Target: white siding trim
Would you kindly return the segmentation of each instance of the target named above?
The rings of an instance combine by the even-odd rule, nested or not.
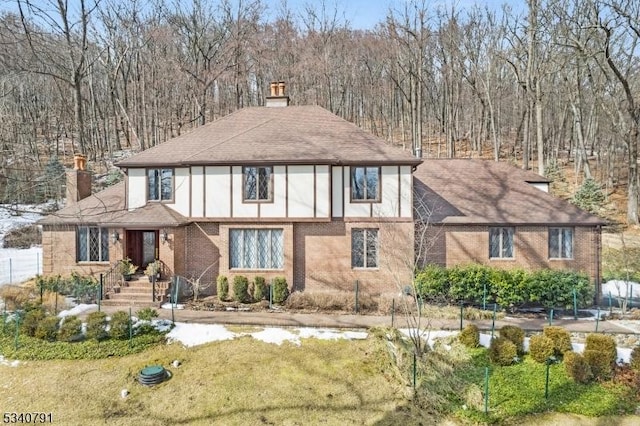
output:
[[[128,191],[128,201],[127,203],[129,211],[143,206],[146,204],[147,188],[146,169],[142,168],[133,168],[128,170],[128,183],[127,187]]]
[[[343,171],[341,166],[333,166],[331,172],[332,172],[331,207],[332,213],[332,217],[343,217],[343,203],[345,190],[343,184]]]
[[[192,205],[191,208],[191,217],[204,217],[204,196],[205,189],[204,168],[201,166],[195,166],[191,168],[191,185],[192,189],[191,200]]]
[[[286,174],[286,166],[273,166],[273,201],[260,203],[260,216],[267,218],[281,218],[286,216],[286,187],[287,183]]]
[[[314,217],[314,166],[310,165],[290,165],[288,168],[288,217],[299,218],[310,218]]]

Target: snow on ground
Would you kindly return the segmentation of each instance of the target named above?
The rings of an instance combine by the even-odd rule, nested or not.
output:
[[[603,298],[608,297],[610,293],[612,297],[623,297],[631,295],[632,298],[640,298],[640,283],[629,281],[615,280],[611,280],[607,282],[602,284],[602,294]]]
[[[96,304],[79,304],[70,309],[59,312],[57,316],[61,318],[62,318],[73,315],[79,315],[87,311],[89,311],[97,308],[99,306]]]
[[[0,356],[0,366],[4,366],[15,367],[19,365],[20,363],[20,361],[16,360],[11,361],[7,360],[1,355]]]
[[[355,331],[326,329],[304,328],[293,328],[289,329],[274,327],[266,327],[260,331],[235,333],[230,331],[223,325],[211,324],[191,324],[176,322],[175,328],[169,332],[167,336],[170,342],[179,342],[188,347],[199,345],[215,341],[230,340],[244,336],[250,336],[255,339],[268,343],[280,345],[286,342],[290,342],[295,345],[301,345],[301,339],[312,338],[327,340],[345,339],[349,340],[366,339],[369,333]]]
[[[32,247],[28,249],[9,249],[2,248],[5,235],[10,230],[33,224],[44,215],[40,213],[50,208],[50,204],[34,205],[12,205],[0,204],[0,286],[4,284],[16,284],[29,279],[40,273],[42,269],[42,247]]]

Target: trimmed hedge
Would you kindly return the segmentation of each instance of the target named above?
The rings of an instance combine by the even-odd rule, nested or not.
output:
[[[82,333],[82,321],[77,317],[73,315],[64,318],[58,332],[58,341],[70,342],[79,341],[83,339],[84,337]]]
[[[479,331],[478,327],[474,324],[467,324],[464,328],[459,335],[459,341],[464,345],[471,348],[475,348],[479,346]]]
[[[636,346],[632,351],[631,353],[630,360],[630,366],[634,371],[639,372],[640,372],[640,346]]]
[[[525,333],[523,329],[519,327],[510,325],[507,325],[502,327],[499,331],[499,335],[507,339],[516,345],[517,350],[520,355],[524,353],[524,341]]]
[[[264,299],[267,294],[267,288],[265,278],[261,276],[257,276],[254,278],[253,293],[253,299],[256,301],[260,301]]]
[[[617,350],[616,343],[613,337],[607,335],[591,333],[586,336],[585,345],[585,351],[591,350],[596,351],[602,352],[610,364],[613,365],[617,362]]]
[[[580,354],[570,351],[564,353],[563,360],[567,374],[576,382],[584,384],[588,383],[593,377],[590,366],[584,357]]]
[[[108,337],[107,328],[107,313],[100,311],[90,313],[87,317],[86,335],[86,339],[91,339],[99,341],[106,339]]]
[[[110,327],[109,332],[111,338],[116,339],[124,340],[129,338],[130,334],[131,321],[128,313],[124,311],[117,311],[112,315],[109,323]]]
[[[492,363],[504,366],[512,365],[517,359],[517,348],[515,344],[502,336],[492,339],[489,349],[489,357]]]
[[[552,340],[554,344],[554,355],[558,357],[562,357],[565,353],[571,351],[572,347],[570,333],[562,327],[556,326],[545,326],[543,330],[543,334]]]
[[[585,349],[583,353],[585,360],[589,366],[594,378],[598,380],[608,380],[612,378],[613,372],[613,368],[609,355],[602,351]]]
[[[286,278],[282,277],[277,277],[272,280],[273,290],[273,302],[278,304],[282,304],[288,298],[289,294],[288,284],[287,283]]]
[[[593,301],[594,287],[586,274],[569,271],[543,269],[530,272],[517,269],[505,270],[478,264],[456,266],[449,269],[434,265],[428,265],[417,273],[414,283],[417,294],[425,300],[434,301],[445,301],[451,304],[458,304],[461,300],[477,305],[483,304],[484,290],[486,289],[486,302],[495,302],[504,307],[518,306],[527,303],[538,304],[548,308],[558,307],[569,308],[573,307],[573,291],[575,287],[578,305],[582,307],[589,306]]]
[[[249,301],[250,297],[248,292],[249,286],[249,282],[247,277],[240,275],[236,275],[238,276],[234,276],[233,283],[233,299],[238,302],[245,303]]]
[[[551,339],[544,335],[534,335],[530,337],[529,344],[529,352],[531,357],[537,362],[541,363],[545,363],[550,357],[554,355],[554,343]]]
[[[229,293],[229,285],[227,277],[223,275],[219,275],[217,278],[216,282],[217,286],[217,292],[218,300],[223,301],[228,299]]]

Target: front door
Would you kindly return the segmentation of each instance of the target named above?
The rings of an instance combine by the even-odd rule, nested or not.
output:
[[[127,230],[127,255],[132,261],[136,265],[143,269],[157,258],[158,248],[158,230]]]

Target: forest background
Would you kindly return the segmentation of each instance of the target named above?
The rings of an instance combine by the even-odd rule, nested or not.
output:
[[[553,191],[569,199],[586,182],[607,198],[592,210],[619,223],[638,224],[638,148],[640,121],[640,88],[638,46],[640,39],[640,2],[633,0],[522,0],[508,3],[397,1],[378,7],[380,19],[363,28],[358,11],[347,3],[311,2],[277,2],[258,0],[12,0],[0,4],[0,203],[35,203],[64,197],[64,167],[70,165],[73,153],[86,153],[96,174],[106,176],[103,182],[112,183],[122,177],[110,166],[120,156],[146,149],[244,107],[263,105],[270,81],[285,81],[292,105],[317,104],[396,145],[428,158],[489,158],[531,169],[554,180]]]

